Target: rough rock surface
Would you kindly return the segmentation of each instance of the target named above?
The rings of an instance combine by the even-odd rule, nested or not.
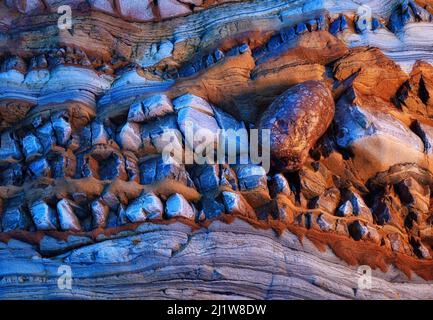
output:
[[[386,1],[370,0],[360,7],[359,1],[267,0],[145,1],[123,0],[23,0],[0,1],[0,299],[69,298],[316,299],[370,299],[433,298],[433,236],[431,202],[433,183],[433,4],[424,0]],[[270,167],[263,161],[257,164],[248,145],[255,143],[255,129],[270,129]],[[73,28],[59,30],[57,9],[60,4],[71,5]],[[73,274],[71,291],[58,288],[59,267],[69,266]],[[370,288],[361,287],[362,270],[372,270]],[[202,158],[220,155],[216,162],[201,163]],[[234,137],[221,129],[238,133]],[[268,152],[264,145],[256,152]]]
[[[262,130],[267,129],[271,131],[271,146],[273,161],[275,161],[275,166],[281,170],[285,169],[289,171],[299,170],[305,161],[311,148],[324,133],[332,121],[334,113],[334,103],[331,92],[323,83],[315,81],[308,81],[290,88],[275,100],[264,113],[259,121],[258,128]]]

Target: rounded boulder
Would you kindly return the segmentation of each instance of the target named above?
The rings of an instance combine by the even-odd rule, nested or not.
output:
[[[308,81],[292,87],[286,91],[275,100],[263,114],[259,120],[258,127],[261,130],[266,129],[270,130],[270,147],[272,164],[279,170],[291,171],[295,171],[300,169],[308,156],[309,151],[321,136],[325,133],[333,119],[335,109],[335,105],[331,91],[328,88],[323,82],[317,81]]]

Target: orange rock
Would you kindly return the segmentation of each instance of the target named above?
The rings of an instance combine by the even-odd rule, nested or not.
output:
[[[404,111],[429,117],[433,117],[433,66],[423,61],[417,61],[410,75],[410,79],[403,84],[396,96],[396,102]]]
[[[375,96],[389,102],[403,83],[410,77],[393,61],[387,57],[377,48],[372,48],[361,47],[352,49],[350,53],[345,57],[337,61],[334,67],[334,75],[337,80],[342,81],[353,76],[352,85],[356,94],[362,96]]]

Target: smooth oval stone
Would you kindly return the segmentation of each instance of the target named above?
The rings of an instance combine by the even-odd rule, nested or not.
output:
[[[321,81],[307,81],[291,88],[285,92],[275,100],[263,114],[258,124],[259,130],[270,129],[270,146],[272,163],[277,169],[291,171],[299,170],[306,159],[310,149],[325,132],[329,126],[334,116],[335,106],[331,92]]]

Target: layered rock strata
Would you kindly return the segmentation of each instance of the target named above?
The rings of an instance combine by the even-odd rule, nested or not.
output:
[[[361,7],[351,1],[105,1],[8,1],[0,3],[0,256],[0,298],[256,298],[429,298],[433,277],[431,210],[433,124],[432,5],[429,1],[370,1]],[[270,132],[270,169],[249,159],[241,161],[245,141],[252,143],[254,130]],[[222,145],[235,145],[235,163],[200,164],[186,161],[190,150],[217,152]],[[78,292],[55,289],[58,266],[71,266]],[[70,5],[74,26],[69,30],[58,29],[58,6]],[[373,269],[372,288],[361,290],[357,284],[359,266]],[[233,139],[219,134],[224,129],[243,133]],[[202,133],[206,141],[189,139],[189,133]],[[171,148],[171,162],[165,158],[167,148]]]

